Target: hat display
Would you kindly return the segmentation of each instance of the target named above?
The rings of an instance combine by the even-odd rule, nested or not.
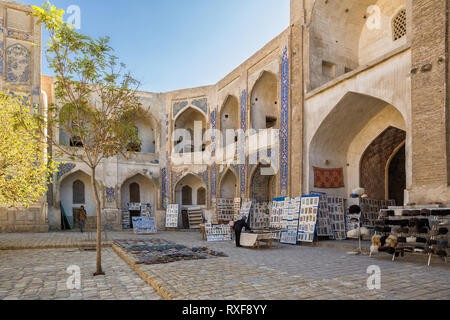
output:
[[[423,209],[420,211],[420,215],[423,216],[431,216],[431,210],[427,209]]]
[[[372,238],[372,245],[375,246],[380,247],[381,245],[381,236],[379,235],[374,235]]]
[[[448,233],[448,229],[446,228],[440,228],[439,231],[439,235],[447,235]]]
[[[412,236],[411,237],[407,237],[406,241],[408,242],[406,243],[415,243],[417,238]]]
[[[406,243],[406,237],[398,237],[397,241],[399,242],[397,243]]]

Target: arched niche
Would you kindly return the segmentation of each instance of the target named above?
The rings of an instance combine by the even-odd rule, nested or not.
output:
[[[175,153],[190,153],[196,151],[202,151],[205,149],[205,145],[201,143],[201,150],[194,150],[195,123],[201,123],[201,139],[202,141],[206,130],[206,118],[204,114],[198,109],[194,107],[190,106],[182,111],[174,120],[173,135],[173,144]]]
[[[224,175],[221,180],[220,185],[220,196],[221,198],[230,199],[234,198],[238,196],[238,180],[236,175],[231,169],[227,169],[226,173]]]
[[[176,184],[174,189],[175,195],[175,203],[179,204],[181,207],[198,206],[204,206],[201,204],[199,204],[198,193],[198,191],[202,188],[206,190],[206,186],[202,179],[197,176],[193,174],[188,174],[180,179]],[[187,197],[189,193],[190,197]]]
[[[235,135],[231,135],[227,140],[227,130],[232,130],[236,132],[240,127],[239,108],[239,104],[238,100],[235,96],[230,95],[226,99],[223,106],[220,110],[220,122],[221,142],[221,146],[223,147],[237,142],[237,132]]]
[[[256,82],[251,92],[250,100],[251,106],[251,115],[250,119],[251,123],[251,128],[256,130],[267,129],[271,128],[276,129],[280,128],[280,109],[278,99],[278,83],[277,78],[272,72],[264,71]]]

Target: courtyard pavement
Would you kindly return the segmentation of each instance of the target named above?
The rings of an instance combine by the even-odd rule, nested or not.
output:
[[[392,262],[389,255],[380,254],[372,258],[365,256],[349,256],[347,251],[329,247],[318,247],[277,245],[274,249],[263,248],[259,250],[234,247],[232,242],[209,243],[202,241],[200,233],[180,232],[165,232],[152,236],[137,236],[129,232],[108,233],[109,240],[104,243],[111,246],[111,239],[158,238],[168,240],[191,247],[206,247],[226,253],[229,257],[206,260],[178,262],[164,265],[134,265],[132,256],[120,252],[124,261],[110,247],[103,250],[103,264],[107,276],[93,278],[91,274],[95,269],[95,252],[82,250],[81,246],[93,246],[93,242],[87,242],[88,235],[74,232],[64,233],[32,234],[0,234],[0,299],[158,299],[162,297],[168,299],[234,300],[247,299],[309,299],[393,299],[450,299],[450,267],[438,258],[434,258],[431,267],[426,267],[426,257],[408,257]],[[82,289],[73,291],[65,289],[65,282],[69,276],[66,272],[68,265],[80,265]],[[367,289],[368,266],[379,266],[381,273],[381,290],[371,290]],[[354,241],[336,245],[345,248],[354,247]],[[50,248],[56,243],[56,248],[66,246],[71,249],[38,249],[41,247]],[[36,250],[27,250],[29,244]],[[326,242],[325,246],[331,246],[330,242]]]

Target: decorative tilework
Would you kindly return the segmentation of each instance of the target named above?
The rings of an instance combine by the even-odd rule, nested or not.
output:
[[[168,196],[168,169],[166,168],[162,168],[161,171],[161,187],[162,197],[161,195],[162,207],[166,209],[169,201]]]
[[[217,166],[218,165],[214,164],[213,165],[211,168],[211,197],[215,197],[217,193]]]
[[[213,131],[212,130],[211,141],[211,152],[215,152],[216,150],[216,140],[215,131],[217,128],[217,110],[215,110],[211,112],[211,128]]]
[[[246,175],[247,177],[246,171],[245,158],[246,160],[245,153],[246,152],[245,147],[246,144],[245,141],[246,138],[245,135],[240,137],[239,149],[240,177],[240,189],[241,195],[245,195],[246,187]],[[247,106],[246,102],[247,98],[246,90],[243,90],[241,96],[241,130],[246,133],[247,123]]]
[[[115,188],[111,187],[107,187],[105,191],[106,197],[106,201],[109,203],[114,203],[115,199]]]
[[[191,104],[195,106],[201,110],[206,114],[207,114],[207,98],[201,98],[203,99],[198,99],[192,100]]]
[[[63,163],[59,165],[57,175],[57,181],[58,181],[66,174],[72,170],[76,167],[76,165],[72,163]]]
[[[206,115],[208,111],[207,102],[208,102],[207,98],[204,98],[200,99],[195,99],[191,101],[190,100],[190,104],[198,108],[199,109]],[[172,118],[175,119],[178,114],[189,105],[189,101],[180,101],[182,102],[177,102],[173,103],[173,113]]]
[[[184,101],[180,102],[175,102],[173,105],[173,118],[175,118],[180,111],[184,109],[184,108],[188,106],[188,101]]]
[[[20,44],[16,43],[7,48],[6,53],[6,81],[10,83],[30,83],[31,79],[31,55],[29,50]]]
[[[280,196],[288,196],[289,166],[289,67],[288,50],[286,46],[283,53],[281,68],[281,117],[280,140]]]

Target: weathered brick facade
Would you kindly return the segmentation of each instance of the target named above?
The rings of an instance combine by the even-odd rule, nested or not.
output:
[[[412,5],[412,17],[413,22],[412,31],[412,69],[411,73],[412,83],[412,171],[413,181],[411,201],[420,203],[430,201],[446,202],[450,200],[450,195],[448,187],[449,177],[449,134],[448,83],[449,79],[448,68],[448,10],[449,2],[445,0],[413,0]]]

